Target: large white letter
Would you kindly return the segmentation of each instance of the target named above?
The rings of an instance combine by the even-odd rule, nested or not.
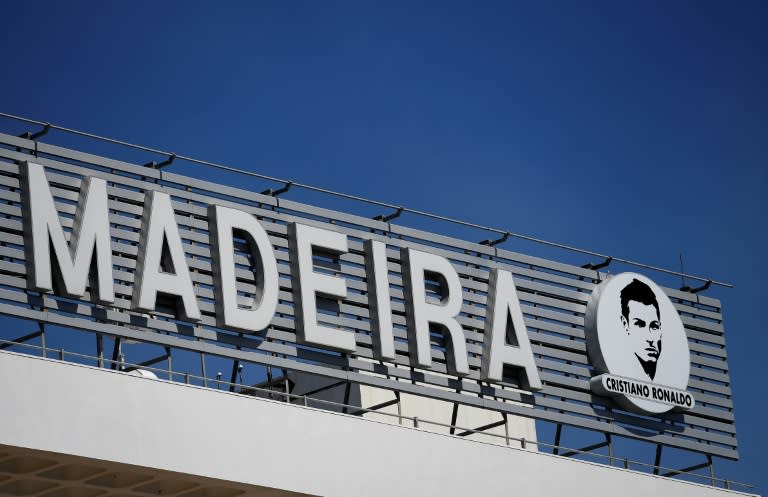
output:
[[[386,250],[386,245],[382,242],[371,240],[365,240],[364,246],[366,274],[369,297],[370,321],[373,334],[373,350],[377,358],[381,360],[395,360],[395,350],[393,334],[391,303],[390,299]]]
[[[315,272],[313,268],[313,246],[336,253],[343,253],[348,251],[346,235],[295,223],[291,223],[288,228],[294,304],[297,337],[300,342],[351,352],[356,351],[356,343],[354,333],[317,324],[317,316],[316,293],[333,298],[344,298],[348,294],[344,278]]]
[[[503,366],[506,364],[522,368],[521,387],[530,390],[541,390],[542,386],[535,363],[514,282],[510,272],[494,268],[491,272],[490,277],[483,351],[481,366],[481,379],[496,382],[502,380]],[[508,326],[510,317],[512,327]]]
[[[277,308],[279,288],[277,264],[273,248],[266,232],[256,218],[247,212],[225,207],[212,205],[208,210],[210,234],[212,249],[217,321],[219,326],[234,329],[238,331],[256,332],[268,327]],[[233,232],[235,230],[244,235],[253,259],[254,271],[256,282],[256,295],[253,306],[249,309],[238,308],[234,255]]]
[[[97,300],[106,303],[114,303],[114,295],[106,183],[103,179],[88,177],[82,181],[70,243],[66,239],[43,167],[34,163],[26,162],[21,165],[23,188],[23,209],[28,278],[29,286],[39,291],[51,292],[53,288],[50,246],[52,247],[60,270],[55,276],[62,289],[69,297],[83,298],[95,252],[97,292],[91,291],[98,294]]]
[[[134,309],[149,312],[155,309],[157,294],[162,293],[177,296],[177,307],[182,317],[190,320],[199,321],[201,317],[187,264],[181,239],[176,222],[170,196],[165,193],[154,191],[147,192],[141,228],[141,238],[138,253],[135,283],[136,292],[132,303]],[[164,242],[168,249],[167,254],[164,250]]]
[[[449,374],[464,376],[469,374],[469,369],[466,348],[466,342],[462,327],[454,318],[460,313],[463,300],[461,283],[457,272],[448,260],[440,256],[406,248],[402,248],[401,254],[406,300],[407,331],[409,340],[411,365],[415,367],[431,368],[430,324],[439,325],[449,331],[446,340],[446,361]],[[441,279],[441,303],[432,303],[427,301],[425,282],[425,273],[431,273]]]

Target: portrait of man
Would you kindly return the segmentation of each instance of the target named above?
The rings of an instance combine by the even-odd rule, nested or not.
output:
[[[621,311],[620,321],[626,334],[630,349],[648,377],[653,380],[656,374],[657,365],[662,349],[662,328],[658,301],[652,289],[648,285],[634,278],[631,282],[620,291]]]

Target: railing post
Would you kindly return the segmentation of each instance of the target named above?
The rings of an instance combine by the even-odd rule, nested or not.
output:
[[[521,446],[522,449],[526,449],[526,440],[525,438],[521,438],[520,440]]]
[[[290,395],[290,384],[287,375],[287,370],[284,370],[283,374],[284,378],[284,384],[285,382],[284,388],[285,392],[285,402],[289,404],[291,400]]]
[[[104,363],[103,340],[103,336],[100,332],[96,334],[97,358],[97,364],[99,368],[104,368]]]
[[[504,413],[504,417],[505,441],[507,446],[511,445],[510,444],[509,431],[508,417],[506,413]]]
[[[413,420],[413,424],[414,428],[418,428],[419,426],[419,419],[418,417],[414,417]]]
[[[201,351],[200,355],[201,361],[201,373],[203,380],[203,386],[207,388],[208,386],[206,367],[205,360],[205,353]]]
[[[45,330],[45,326],[42,322],[40,325],[41,338],[42,356],[43,358],[47,358],[46,336]]]
[[[167,359],[168,377],[169,381],[173,381],[173,374],[172,361],[171,348],[170,346],[166,346],[165,348]]]
[[[612,438],[610,434],[606,434],[606,440],[608,444],[608,448],[609,462],[610,466],[614,467],[614,453],[613,449]]]
[[[403,424],[402,415],[402,408],[401,404],[400,393],[399,392],[395,392],[396,397],[397,401],[397,408],[398,424],[402,425]]]

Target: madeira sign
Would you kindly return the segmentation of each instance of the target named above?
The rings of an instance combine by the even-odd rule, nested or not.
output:
[[[612,276],[589,269],[395,224],[214,183],[0,133],[0,307],[1,314],[297,372],[567,425],[732,458],[738,457],[720,301],[709,297],[660,287],[642,274],[626,273]]]
[[[29,286],[37,291],[50,292],[54,290],[53,279],[57,278],[61,292],[68,297],[83,298],[90,274],[97,301],[106,304],[115,303],[106,181],[90,177],[85,180],[78,203],[70,243],[66,242],[65,235],[43,167],[28,161],[23,167],[25,227],[30,262]],[[279,292],[277,261],[267,233],[254,216],[246,212],[212,204],[208,209],[210,224],[217,323],[222,327],[244,333],[254,333],[267,328],[276,312]],[[401,254],[404,265],[409,340],[413,345],[410,356],[413,367],[431,368],[430,327],[440,326],[447,331],[450,373],[457,376],[469,375],[466,341],[458,320],[463,300],[459,274],[444,257],[404,247]],[[201,316],[169,194],[150,190],[142,220],[132,309],[144,312],[154,312],[159,294],[172,297],[182,320],[199,321]],[[348,295],[344,278],[312,270],[315,251],[339,254],[348,252],[347,235],[293,222],[288,227],[291,268],[296,309],[297,334],[301,343],[347,352],[355,352],[357,348],[354,333],[318,324],[317,296],[342,299]],[[489,316],[486,323],[481,380],[500,382],[504,365],[520,367],[525,388],[537,390],[541,387],[511,272],[494,269],[489,290]],[[376,355],[383,361],[396,358],[387,277],[387,263],[384,243],[367,239],[364,243],[368,291],[373,297],[371,301]],[[235,231],[245,239],[260,271],[258,289],[259,301],[247,307],[238,305],[235,270],[233,235]],[[429,274],[443,281],[439,300],[428,298],[426,281]],[[507,329],[514,329],[513,346],[505,343]]]
[[[607,373],[591,379],[592,388],[597,394],[613,396],[627,409],[648,414],[664,412],[672,408],[691,409],[695,403],[692,395],[684,391],[690,371],[687,339],[681,320],[669,299],[654,283],[639,274],[623,273],[596,287],[586,311],[587,347],[596,369]],[[106,305],[115,301],[107,186],[103,178],[85,177],[76,208],[70,243],[66,237],[43,166],[27,161],[22,167],[26,244],[30,266],[27,285],[36,291],[53,292],[55,278],[60,294],[83,299],[89,279],[95,300]],[[268,328],[277,310],[279,291],[278,262],[269,236],[256,217],[244,211],[213,204],[208,209],[216,319],[219,327],[241,333],[256,333]],[[460,377],[470,375],[466,340],[459,316],[464,298],[460,276],[447,257],[405,247],[401,251],[410,363],[415,368],[432,369],[431,329],[442,329],[446,338],[447,373]],[[132,309],[146,313],[155,312],[158,296],[170,297],[181,320],[201,321],[201,315],[169,193],[149,190],[141,222]],[[349,237],[341,233],[293,222],[287,228],[298,342],[312,346],[350,353],[357,351],[355,333],[318,323],[317,297],[343,300],[349,292],[344,277],[314,270],[315,253],[347,254]],[[480,381],[500,382],[504,367],[518,368],[522,389],[542,390],[512,273],[494,267],[490,272],[480,375]],[[385,242],[369,239],[363,241],[374,352],[377,360],[390,361],[396,358]],[[245,306],[238,303],[234,236],[245,241],[258,273],[254,299]],[[437,297],[429,297],[427,280],[439,281]]]

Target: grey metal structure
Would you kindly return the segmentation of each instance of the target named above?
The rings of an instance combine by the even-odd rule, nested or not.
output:
[[[370,219],[290,201],[271,192],[257,193],[189,178],[152,167],[146,167],[71,150],[22,137],[0,133],[0,212],[5,217],[0,228],[0,314],[234,359],[232,376],[241,361],[317,374],[342,381],[364,384],[602,432],[735,460],[738,454],[720,301],[691,292],[666,289],[684,322],[691,352],[691,375],[688,388],[696,398],[695,410],[650,417],[625,412],[609,399],[591,394],[589,383],[592,373],[584,338],[584,312],[593,287],[606,276],[595,269],[564,264],[500,249],[494,243],[478,244],[397,225],[389,219]],[[103,305],[28,291],[18,163],[29,160],[45,166],[63,226],[70,230],[83,177],[93,176],[107,180],[108,188],[116,299],[114,306]],[[256,216],[267,231],[277,255],[280,290],[277,315],[267,329],[255,335],[242,335],[216,327],[207,209],[211,203],[240,209]],[[400,256],[402,246],[446,256],[461,275],[464,299],[460,321],[468,344],[470,375],[461,379],[447,375],[445,349],[439,338],[432,341],[433,370],[414,369],[410,366]],[[144,314],[130,310],[145,191],[156,190],[170,193],[202,315],[199,324],[181,320],[171,313]],[[350,253],[315,260],[316,266],[345,277],[349,293],[342,302],[328,302],[318,317],[323,324],[355,331],[356,352],[347,354],[309,347],[297,342],[287,232],[292,220],[348,235]],[[535,393],[521,392],[514,376],[497,385],[479,381],[489,273],[496,266],[513,272],[543,389]],[[374,358],[364,261],[364,239],[386,242],[396,348],[394,361],[378,361]],[[242,243],[235,257],[239,293],[252,296],[256,287],[247,248]]]

